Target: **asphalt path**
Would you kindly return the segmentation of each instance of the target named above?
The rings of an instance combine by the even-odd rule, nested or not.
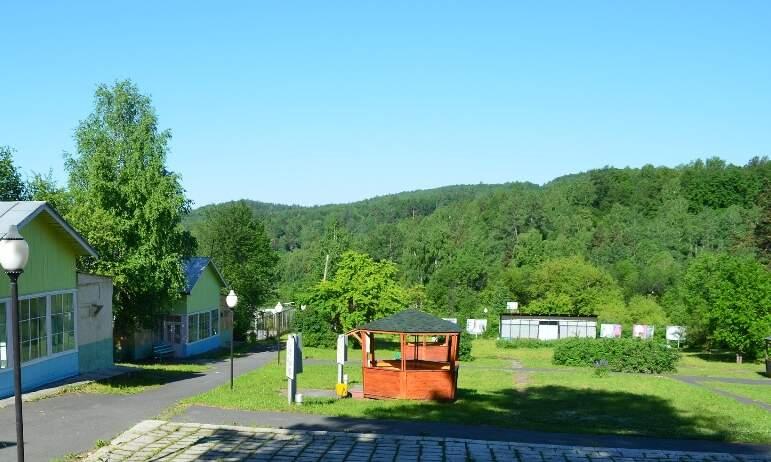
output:
[[[171,382],[149,391],[134,395],[119,395],[72,393],[65,394],[23,404],[24,418],[25,456],[28,461],[46,461],[71,453],[79,453],[92,449],[97,440],[109,441],[140,421],[156,417],[166,408],[187,397],[204,392],[229,381],[229,359],[211,363],[211,368],[205,372],[191,375],[181,380]],[[0,410],[0,461],[13,461],[16,457],[15,413],[13,405]],[[266,351],[235,358],[234,369],[236,376],[248,372],[276,359],[276,352]]]

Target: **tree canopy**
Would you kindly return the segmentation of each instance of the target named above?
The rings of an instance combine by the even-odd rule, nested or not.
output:
[[[233,202],[224,207],[208,210],[206,219],[197,226],[195,230],[199,252],[212,258],[224,277],[239,296],[239,304],[235,318],[235,333],[243,336],[251,325],[251,320],[257,308],[274,297],[274,289],[276,277],[275,269],[278,258],[271,246],[263,225],[255,216],[251,208],[242,202]]]
[[[194,241],[181,225],[183,217],[189,213],[190,207],[177,174],[168,170],[166,163],[170,131],[159,129],[156,114],[149,97],[140,93],[131,81],[120,81],[111,86],[101,85],[96,89],[93,112],[80,123],[75,133],[77,152],[68,157],[66,165],[72,202],[66,217],[98,251],[99,259],[84,259],[79,265],[81,270],[112,276],[115,287],[114,307],[116,333],[127,333],[138,325],[150,327],[160,314],[166,313],[175,299],[179,298],[184,284],[180,261],[194,250]]]

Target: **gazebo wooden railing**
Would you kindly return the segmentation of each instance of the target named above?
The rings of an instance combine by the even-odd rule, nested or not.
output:
[[[460,328],[455,324],[416,310],[408,310],[372,322],[359,327],[348,333],[362,345],[362,371],[363,393],[365,398],[381,398],[455,400],[457,390],[458,354]],[[377,335],[398,336],[400,347],[398,358],[388,359],[380,359],[377,355]]]

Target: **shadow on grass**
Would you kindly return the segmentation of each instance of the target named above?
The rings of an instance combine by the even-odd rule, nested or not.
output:
[[[106,379],[96,381],[97,384],[118,390],[122,389],[142,387],[153,387],[201,376],[206,374],[198,372],[174,370],[170,370],[159,368],[142,368],[117,376]]]
[[[544,444],[568,444],[617,447],[656,447],[700,451],[718,450],[746,450],[752,453],[770,453],[769,447],[761,445],[733,445],[726,449],[726,443],[736,439],[734,424],[729,416],[714,417],[702,415],[684,416],[665,399],[649,395],[554,386],[544,386],[523,391],[509,390],[482,393],[469,389],[459,389],[457,402],[407,402],[392,406],[373,406],[365,410],[366,428],[350,431],[363,431],[497,440],[538,442]],[[344,422],[357,419],[328,417],[329,422]],[[768,437],[761,430],[755,430],[754,438],[761,440]],[[295,425],[286,428],[311,430],[311,426]],[[647,437],[641,442],[628,441],[631,437]],[[718,440],[712,446],[705,439]],[[690,442],[678,440],[703,440]]]

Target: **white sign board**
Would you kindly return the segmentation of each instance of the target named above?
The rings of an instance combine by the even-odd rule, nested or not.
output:
[[[290,379],[295,379],[296,375],[295,361],[296,359],[296,344],[295,340],[294,335],[289,335],[287,340],[286,349],[286,359],[285,363],[286,367],[286,377]]]
[[[510,311],[517,311],[518,309],[518,302],[511,301],[506,303],[506,309]]]
[[[671,341],[681,341],[685,340],[686,335],[685,334],[685,328],[681,326],[667,326],[666,331],[666,340]]]
[[[466,328],[467,332],[471,334],[478,335],[482,334],[487,328],[487,319],[467,319],[467,323]]]
[[[343,365],[347,360],[347,335],[338,335],[337,340],[337,364]]]
[[[457,325],[458,323],[458,322],[457,318],[441,318],[446,321],[451,322]]]
[[[617,338],[621,337],[622,327],[620,324],[601,324],[600,335],[601,338]]]
[[[639,325],[635,324],[633,327],[633,337],[637,338],[648,339],[652,338],[654,334],[655,327],[651,325]]]

